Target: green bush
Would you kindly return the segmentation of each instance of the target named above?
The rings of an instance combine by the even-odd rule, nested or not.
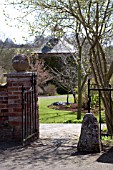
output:
[[[98,98],[98,94],[92,94],[91,97],[91,107],[93,107],[97,106],[99,99]]]
[[[102,116],[100,121],[99,119],[99,123],[102,122],[100,123],[105,123],[106,121],[105,120],[105,116]]]

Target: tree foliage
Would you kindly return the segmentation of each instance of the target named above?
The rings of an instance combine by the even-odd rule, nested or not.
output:
[[[78,29],[80,24],[80,30],[79,28],[80,35],[82,32],[86,38],[89,45],[88,53],[89,55],[89,60],[90,64],[96,84],[98,85],[98,88],[107,88],[109,87],[109,83],[113,73],[113,59],[109,65],[108,64],[106,54],[104,48],[105,50],[105,41],[107,45],[111,40],[113,36],[113,22],[112,24],[113,16],[113,1],[111,0],[65,0],[67,1],[61,0],[37,0],[39,1],[32,0],[28,0],[24,1],[17,1],[16,3],[20,2],[19,3],[21,7],[27,10],[27,14],[26,12],[25,15],[35,11],[36,21],[36,29],[38,24],[38,28],[35,32],[35,33],[39,31],[42,27],[41,31],[47,33],[48,30],[53,30],[52,34],[55,36],[61,36],[65,34],[66,32],[71,33],[76,30],[76,26]],[[109,133],[113,133],[113,120],[112,118],[113,114],[113,110],[111,113],[110,106],[108,103],[109,99],[109,94],[105,92],[101,94],[103,102],[105,107],[106,113],[106,120]],[[52,29],[56,27],[57,32]],[[13,4],[15,4],[14,2],[13,0]],[[32,26],[30,27],[34,29]]]
[[[47,87],[48,82],[52,80],[53,78],[53,77],[49,72],[47,69],[47,67],[45,67],[44,62],[44,60],[42,59],[37,59],[35,63],[33,64],[32,65],[32,71],[36,71],[38,76],[38,82],[37,80],[38,86],[38,90],[39,94],[42,94],[47,95],[48,91],[47,93],[47,88],[50,86]],[[34,60],[34,57],[33,58]]]

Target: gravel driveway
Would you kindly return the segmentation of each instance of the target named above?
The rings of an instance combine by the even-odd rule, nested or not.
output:
[[[34,142],[30,145],[26,147],[17,146],[13,146],[10,142],[10,144],[0,143],[0,170],[54,170],[101,170],[99,169],[106,170],[113,170],[113,148],[106,148],[106,150],[99,153],[88,154],[78,153],[77,150],[77,144],[80,132],[80,129],[81,125],[79,124],[41,124],[40,127],[40,139]]]

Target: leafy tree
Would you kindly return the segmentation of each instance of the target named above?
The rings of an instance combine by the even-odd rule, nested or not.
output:
[[[30,3],[30,0],[28,4],[27,4],[27,0],[26,2],[20,2],[20,4],[17,0],[17,2],[12,4],[16,5],[19,4],[20,10],[25,4],[26,10],[27,9],[28,9],[25,14],[26,15],[27,15],[32,12],[30,11],[35,11],[36,19],[36,23],[38,24],[38,28],[41,26],[41,30],[36,28],[30,24],[31,31],[35,33],[39,32],[41,36],[39,37],[42,37],[42,33],[47,33],[48,29],[51,33],[52,38],[48,41],[42,50],[43,53],[48,52],[47,49],[51,50],[61,38],[62,36],[66,34],[67,30],[71,30],[71,34],[74,32],[73,36],[74,35],[76,39],[75,48],[78,52],[78,56],[77,54],[75,59],[75,56],[73,56],[75,64],[78,68],[78,76],[77,74],[78,80],[78,111],[77,118],[80,119],[81,117],[81,110],[82,104],[81,106],[82,100],[82,93],[84,85],[87,79],[87,77],[89,73],[87,70],[90,68],[86,69],[85,68],[85,75],[83,78],[82,68],[83,70],[83,64],[82,51],[82,47],[84,43],[86,38],[80,30],[82,27],[81,28],[81,23],[73,18],[70,19],[70,16],[65,13],[64,15],[63,13],[59,15],[56,11],[50,12],[52,11],[48,8],[47,7],[47,11],[45,7],[43,8],[43,5],[40,6],[40,2],[34,2],[34,1]],[[53,61],[53,57],[48,57],[44,58],[46,64],[51,65],[52,68],[55,67],[55,69],[57,64],[58,71],[62,70],[62,63],[60,58],[54,56],[54,63]],[[70,82],[71,84],[75,84],[75,82],[71,81]],[[71,92],[72,90],[74,97],[74,89],[73,91],[71,87]],[[70,78],[73,79],[71,76],[70,74]],[[47,3],[45,0],[45,5]],[[42,1],[42,4],[43,4],[44,1]],[[29,8],[28,6],[26,6],[29,4]],[[41,8],[42,8],[44,9],[42,10]],[[39,18],[40,15],[40,20]],[[37,20],[38,17],[38,22]],[[81,41],[82,38],[82,43]],[[68,89],[68,84],[67,87]],[[52,44],[52,48],[51,46]]]
[[[61,65],[60,70],[56,67],[52,67],[54,68],[50,67],[50,69],[51,71],[54,76],[54,80],[58,86],[62,88],[66,91],[67,91],[67,104],[69,104],[69,93],[72,93],[74,98],[74,103],[76,103],[76,99],[75,88],[77,85],[77,78],[78,80],[77,73],[77,67],[74,60],[72,59],[71,55],[73,54],[70,54],[70,56],[65,54],[59,54],[61,55],[57,58],[60,58],[60,60],[62,64],[62,67]]]
[[[83,39],[77,32],[73,34],[75,38],[73,38],[72,42],[70,41],[68,36],[68,38],[64,37],[61,43],[67,47],[68,53],[68,54],[63,53],[59,55],[60,49],[59,47],[57,52],[58,56],[57,57],[60,62],[60,67],[60,68],[54,65],[54,67],[51,67],[50,65],[53,74],[55,75],[55,79],[57,83],[58,84],[65,89],[68,93],[70,92],[72,93],[74,98],[74,102],[76,102],[75,92],[75,88],[78,84],[78,111],[77,118],[80,119],[81,117],[82,98],[82,94],[83,88],[87,79],[87,77],[89,74],[90,67],[86,64],[87,66],[85,69],[84,65],[85,67],[85,63],[88,63],[87,62],[86,53],[84,56],[86,57],[83,57],[83,51],[82,49],[85,42],[85,36]],[[77,46],[76,51],[72,52],[67,45],[71,44],[72,43],[72,45]],[[64,41],[68,41],[68,44],[64,43]],[[67,96],[67,104],[68,102],[68,94]],[[54,63],[54,57],[51,57],[53,60]],[[83,62],[84,60],[86,62],[84,63]],[[59,62],[57,62],[57,63],[58,64]]]
[[[98,88],[109,88],[109,83],[113,73],[113,61],[111,62],[109,66],[108,67],[107,60],[104,49],[104,45],[106,40],[106,35],[107,37],[107,43],[112,36],[113,38],[113,33],[112,29],[113,27],[112,23],[113,13],[113,1],[111,0],[86,0],[88,1],[82,0],[66,0],[68,1],[60,0],[42,0],[34,1],[31,0],[27,1],[19,1],[21,6],[25,5],[24,8],[27,5],[26,11],[29,7],[28,13],[32,12],[30,11],[35,11],[37,20],[38,21],[38,25],[40,24],[39,28],[42,27],[44,31],[50,29],[52,29],[56,24],[56,22],[59,27],[63,28],[63,33],[60,28],[60,34],[67,32],[70,32],[70,28],[74,29],[75,31],[77,23],[81,24],[81,28],[80,32],[82,32],[86,37],[87,41],[89,45],[89,60],[90,64],[96,84],[97,84]],[[109,133],[113,134],[113,111],[111,111],[109,101],[109,93],[105,92],[104,91],[101,95],[105,107],[107,128]],[[41,16],[41,20],[39,17],[37,16]]]
[[[38,75],[38,82],[37,80],[38,86],[38,91],[40,91],[40,93],[45,94],[46,94],[47,83],[53,79],[53,77],[49,72],[45,66],[44,64],[44,60],[42,59],[37,59],[34,63],[33,59],[34,61],[34,56],[32,57],[31,55],[31,65],[32,71],[36,71]]]
[[[1,43],[0,48],[0,67],[1,65],[5,73],[6,72],[7,73],[8,72],[12,70],[13,70],[11,60],[12,62],[12,58],[16,53],[16,52],[14,48],[10,48],[9,45],[10,47],[10,42],[9,44],[8,39],[7,37],[5,41]],[[6,48],[6,43],[8,45]],[[12,44],[12,41],[11,42]]]
[[[105,0],[107,1],[101,0],[88,0],[90,1],[78,0],[72,1],[70,0],[65,2],[61,0],[53,1],[47,1],[43,0],[43,1],[37,3],[37,6],[40,6],[40,8],[46,11],[50,12],[50,9],[52,12],[50,13],[54,13],[54,15],[57,13],[62,15],[62,18],[67,18],[63,20],[65,21],[68,18],[72,21],[68,23],[68,25],[74,21],[76,21],[76,20],[81,24],[81,28],[85,35],[90,46],[89,49],[89,60],[95,81],[99,89],[100,87],[104,88],[109,88],[109,84],[111,77],[113,73],[113,60],[108,68],[107,64],[107,60],[104,49],[105,37],[108,36],[108,38],[113,35],[112,29],[113,5],[113,1],[111,0]],[[108,104],[110,99],[109,100],[109,95],[106,91],[101,94],[105,108],[106,114],[106,120],[107,126],[109,133],[113,133],[113,118],[112,120],[113,111],[111,114],[110,104]],[[60,20],[58,21],[61,21],[61,17]]]

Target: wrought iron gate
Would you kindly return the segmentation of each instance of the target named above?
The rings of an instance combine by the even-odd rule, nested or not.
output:
[[[98,92],[98,99],[99,111],[98,109],[99,116],[100,130],[100,136],[111,136],[112,139],[113,134],[103,133],[102,132],[102,124],[101,120],[102,116],[101,111],[101,100],[102,96],[101,98],[101,93],[107,91],[105,92],[109,92],[110,104],[110,109],[112,112],[112,95],[113,89],[112,89],[110,84],[109,87],[110,88],[98,88],[96,84],[90,84],[90,78],[88,81],[88,113],[90,113],[91,105],[91,91],[95,91]]]
[[[36,83],[35,74],[32,74],[31,84],[31,88],[27,90],[23,85],[22,88],[22,141],[23,145],[26,144],[35,138],[36,138],[37,134],[37,105],[36,88]]]

